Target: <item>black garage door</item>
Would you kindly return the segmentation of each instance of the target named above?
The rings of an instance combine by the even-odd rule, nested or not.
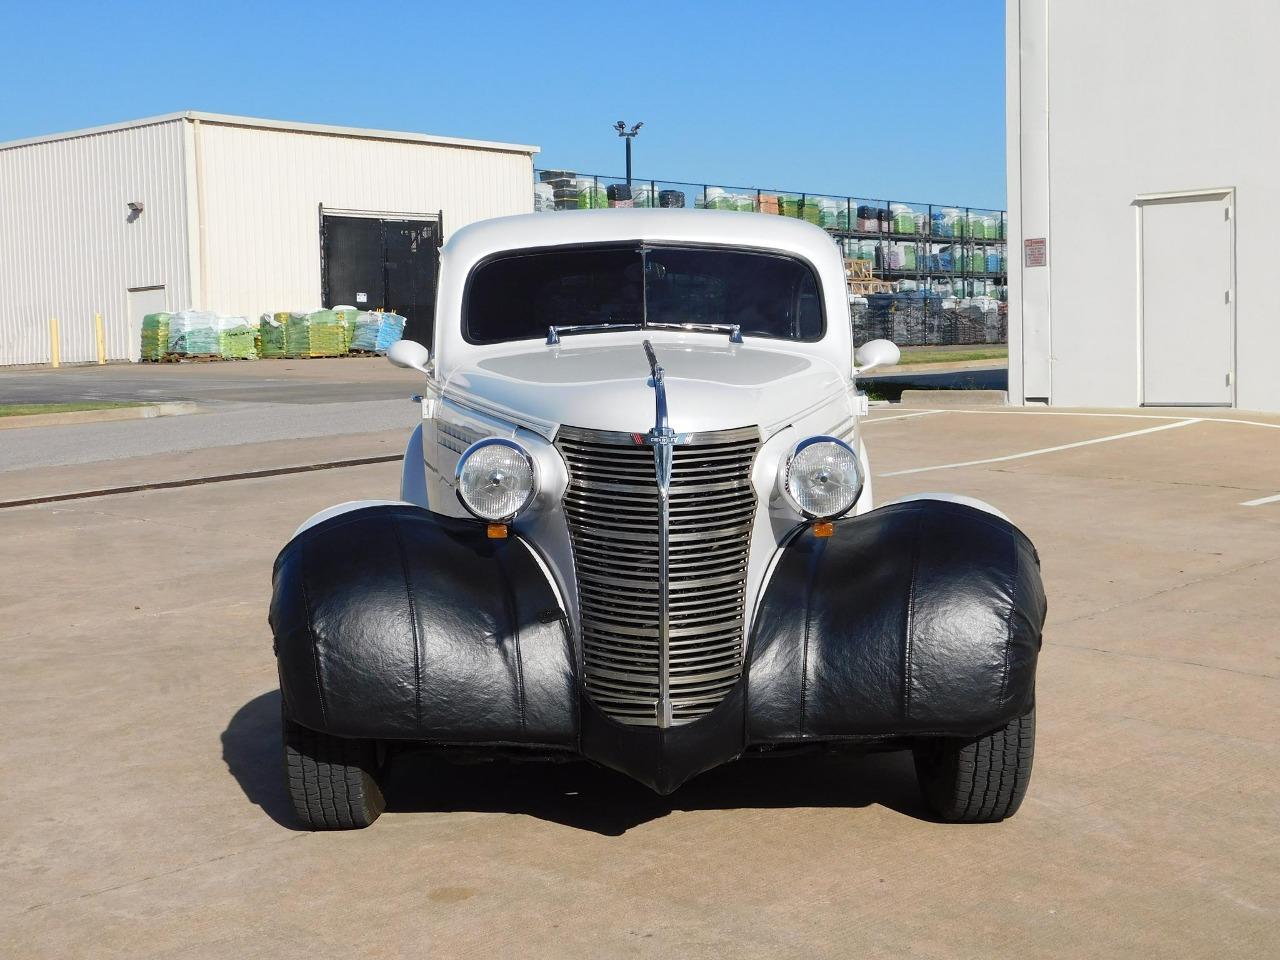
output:
[[[324,214],[322,218],[322,277],[324,306],[351,305],[363,309],[387,309],[407,317],[405,336],[429,346],[431,342],[442,226],[439,220],[409,220]]]

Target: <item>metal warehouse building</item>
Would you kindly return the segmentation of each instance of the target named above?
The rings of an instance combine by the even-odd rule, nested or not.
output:
[[[51,353],[50,318],[57,318],[63,362],[89,361],[97,358],[96,315],[102,315],[107,359],[138,359],[140,320],[147,313],[191,308],[254,318],[264,312],[346,304],[394,309],[408,318],[410,336],[430,328],[439,245],[452,231],[475,220],[532,211],[532,146],[188,112],[0,144],[0,365],[48,363]]]
[[[1007,100],[1010,237],[1009,279],[1010,399],[1036,401],[1075,406],[1204,405],[1280,411],[1280,324],[1277,317],[1275,228],[1280,221],[1280,136],[1266,109],[1280,90],[1279,5],[1248,0],[1131,0],[1007,0]]]

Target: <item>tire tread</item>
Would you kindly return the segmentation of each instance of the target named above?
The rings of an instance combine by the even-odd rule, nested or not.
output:
[[[1007,819],[1018,810],[1029,784],[1034,759],[1035,715],[1035,710],[986,735],[969,740],[937,739],[919,743],[914,751],[917,774],[928,806],[939,818],[951,822],[988,823]]]
[[[284,753],[287,788],[297,816],[308,827],[315,830],[355,829],[369,826],[385,810],[385,800],[379,784],[376,745],[371,741],[337,737],[309,729],[284,718]]]

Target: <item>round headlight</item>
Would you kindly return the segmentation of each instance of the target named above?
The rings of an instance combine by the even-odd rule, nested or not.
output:
[[[523,448],[513,441],[500,438],[490,438],[476,442],[466,449],[459,460],[455,474],[459,499],[467,510],[479,519],[496,522],[510,519],[528,506],[536,490],[533,461]]]
[[[798,443],[786,464],[785,491],[793,506],[802,514],[813,519],[834,519],[846,513],[856,502],[862,490],[863,480],[857,455],[848,444],[834,437],[816,436]]]

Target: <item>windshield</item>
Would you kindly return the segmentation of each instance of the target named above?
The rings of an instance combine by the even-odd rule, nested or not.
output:
[[[806,262],[784,255],[743,250],[626,244],[521,252],[489,259],[476,268],[469,279],[463,315],[464,337],[471,343],[482,344],[547,337],[549,328],[605,324],[636,328],[692,323],[739,326],[743,335],[803,341],[819,341],[825,330],[816,277]]]

